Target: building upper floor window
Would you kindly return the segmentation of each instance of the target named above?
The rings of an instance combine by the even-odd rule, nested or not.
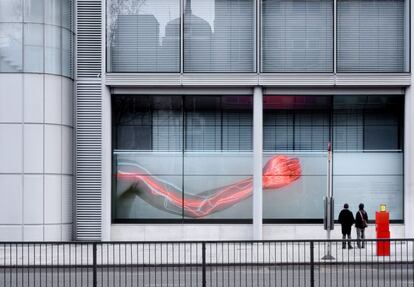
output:
[[[334,9],[334,0],[183,0],[184,6],[180,5],[180,0],[108,0],[107,21],[107,64],[109,72],[224,73],[291,73],[376,72],[389,73],[409,71],[409,0],[337,0],[336,11]],[[336,31],[333,27],[336,12]],[[334,64],[336,54],[336,69]]]
[[[409,0],[338,0],[337,25],[337,72],[409,72]]]

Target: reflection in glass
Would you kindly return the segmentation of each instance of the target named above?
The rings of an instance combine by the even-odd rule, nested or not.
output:
[[[333,72],[333,0],[263,0],[262,9],[262,26],[262,72]]]
[[[329,121],[331,102],[331,98],[327,96],[264,96],[263,125],[263,146],[264,150],[263,157],[264,165],[270,158],[281,157],[290,160],[284,169],[279,169],[269,173],[263,172],[264,187],[268,177],[277,176],[288,180],[292,175],[296,176],[296,180],[279,189],[272,188],[268,190],[264,189],[263,212],[264,219],[321,219],[323,215],[322,198],[326,194],[327,168],[327,155],[325,151],[329,141]]]
[[[0,72],[22,72],[22,32],[23,24],[0,23],[0,42],[1,40],[0,49]]]
[[[22,22],[22,11],[23,11],[22,7],[22,3],[21,1],[11,0],[1,0],[0,3],[0,23],[3,22]]]
[[[251,97],[188,96],[184,97],[176,96],[115,96],[113,100],[113,128],[115,189],[114,194],[115,219],[184,218],[251,218],[251,208],[246,209],[245,206],[251,206],[252,182],[251,159],[252,136],[252,102]],[[130,199],[129,212],[121,214],[119,210],[128,203]],[[146,214],[141,214],[140,208],[148,209],[150,205],[154,208]],[[245,137],[241,134],[248,129],[250,136]]]
[[[60,26],[61,26],[61,18],[62,20],[61,14],[61,10],[62,0],[44,0],[45,11],[44,18],[44,23],[49,24]]]
[[[24,20],[25,22],[38,23],[43,23],[44,19],[43,20],[44,10],[44,4],[43,0],[39,1],[40,0],[24,0]]]
[[[44,29],[45,29],[45,73],[60,74],[61,72],[61,59],[62,61],[61,52],[61,28],[55,26],[45,25]]]
[[[62,33],[62,75],[69,77],[73,76],[72,75],[72,42],[72,33],[68,30],[63,28],[61,29]]]
[[[24,72],[43,72],[43,25],[39,24],[24,24]]]
[[[254,5],[254,1],[250,0],[185,0],[184,23],[184,70],[187,72],[254,72],[254,33],[255,26]]]
[[[72,0],[61,0],[62,2],[62,27],[63,27],[70,30],[72,29],[71,25],[72,21]]]
[[[333,100],[333,186],[335,201],[335,211],[336,217],[344,203],[348,203],[351,210],[356,211],[360,202],[365,203],[365,209],[368,213],[369,218],[373,218],[380,203],[386,203],[390,210],[391,219],[403,220],[403,158],[404,100],[403,96],[336,96]]]
[[[108,62],[109,71],[116,72],[179,72],[180,46],[180,0],[140,0],[136,1],[108,0],[107,23],[108,21],[107,31],[108,35],[107,40],[107,45],[109,53]]]

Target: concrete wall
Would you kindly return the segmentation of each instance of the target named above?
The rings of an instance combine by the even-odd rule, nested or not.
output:
[[[155,224],[113,224],[111,227],[111,236],[110,240],[121,241],[170,241],[179,240],[183,241],[200,240],[249,240],[253,239],[253,226],[248,224]],[[326,239],[326,231],[323,230],[323,224],[263,224],[263,240],[309,239]],[[390,228],[392,238],[403,238],[405,234],[404,231],[404,225],[400,224],[392,224]],[[342,238],[340,225],[336,225],[331,237],[333,239],[340,239]],[[366,238],[375,238],[375,225],[370,225],[366,230]],[[352,231],[352,238],[356,238],[356,232],[354,228]]]
[[[73,129],[73,81],[67,77],[43,74],[0,73],[0,220],[0,241],[11,240],[39,241],[62,240],[70,240],[72,236],[72,203],[73,157],[72,153]]]

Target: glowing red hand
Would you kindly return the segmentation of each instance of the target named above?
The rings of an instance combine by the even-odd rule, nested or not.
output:
[[[275,189],[283,187],[295,181],[300,178],[301,174],[301,166],[298,158],[290,158],[286,156],[282,155],[277,156],[273,157],[268,161],[263,169],[263,189]]]

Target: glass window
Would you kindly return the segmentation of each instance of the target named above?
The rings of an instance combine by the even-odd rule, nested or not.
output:
[[[72,22],[72,0],[62,0],[62,26],[67,29],[72,30],[71,24]]]
[[[327,168],[326,162],[327,158],[326,151],[329,140],[329,122],[331,102],[331,98],[326,96],[264,96],[263,130],[263,145],[264,149],[263,158],[264,165],[263,170],[263,214],[265,219],[274,219],[278,220],[289,219],[321,219],[323,215],[323,205],[322,198],[326,194]]]
[[[43,29],[44,25],[38,24],[24,24],[24,72],[43,72],[43,66],[44,62],[43,53]]]
[[[69,77],[73,76],[72,75],[72,55],[73,57],[72,50],[73,49],[72,42],[72,32],[64,28],[63,27],[61,31],[62,33],[62,75]]]
[[[24,20],[25,22],[38,23],[43,23],[44,11],[44,5],[43,0],[24,0]]]
[[[62,7],[61,6],[62,0],[43,0],[45,1],[44,6],[45,4],[45,16],[44,23],[49,24],[61,26],[61,19],[62,19],[61,15],[62,15],[61,11]]]
[[[22,3],[21,1],[11,0],[1,0],[0,3],[0,23],[3,22],[22,22]]]
[[[352,211],[358,210],[359,203],[364,203],[370,219],[374,219],[380,203],[385,203],[389,208],[392,220],[403,220],[403,214],[403,134],[404,101],[403,96],[335,96],[333,102],[333,152],[333,189],[335,201],[335,216],[337,217],[344,203],[348,203]]]
[[[254,1],[250,0],[186,0],[185,4],[184,19],[184,68],[185,72],[254,72],[254,62],[255,40],[254,42],[255,28]]]
[[[408,1],[400,0],[338,0],[337,25],[337,68],[338,72],[407,72],[409,68],[409,16]]]
[[[0,49],[0,72],[22,72],[22,54],[23,56],[22,47],[22,32],[23,24],[5,23],[0,23],[0,42],[1,40]]]
[[[262,72],[333,72],[333,0],[263,0],[262,9]]]
[[[113,101],[113,111],[114,181],[114,219],[118,221],[136,219],[216,219],[251,218],[252,172],[252,139],[251,135],[252,97],[240,96],[223,97],[213,96],[114,96]],[[247,136],[240,133],[248,130]]]
[[[44,30],[45,28],[45,73],[60,74],[61,72],[61,63],[62,59],[61,54],[61,28],[55,26],[45,25]]]
[[[107,47],[109,52],[108,59],[108,70],[111,72],[179,72],[180,62],[180,0],[122,1],[120,0],[108,0],[107,23]]]

